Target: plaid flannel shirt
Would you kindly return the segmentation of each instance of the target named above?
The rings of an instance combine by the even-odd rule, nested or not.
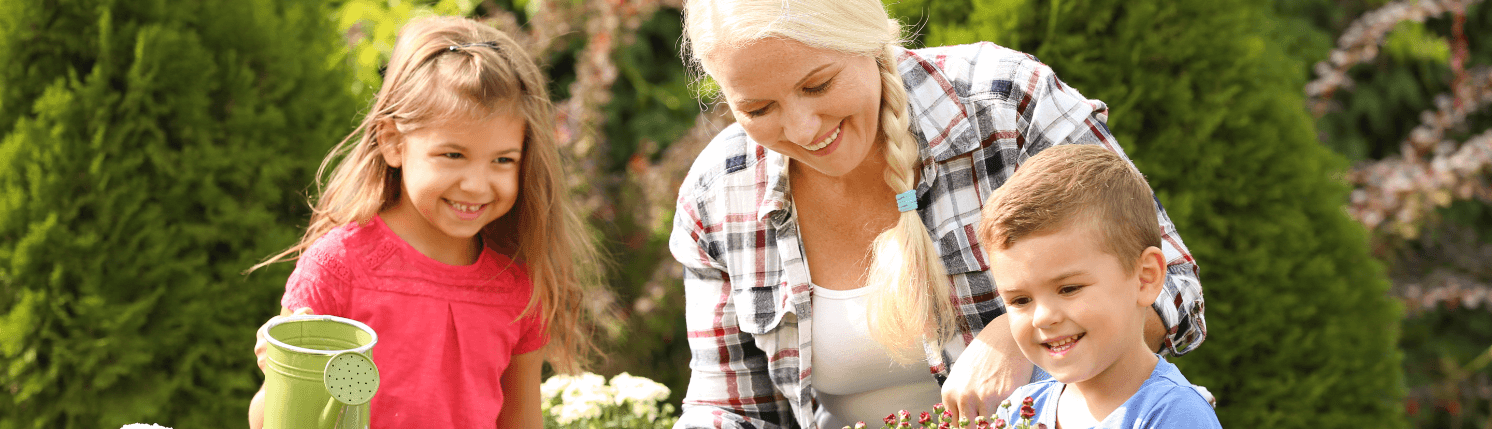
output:
[[[692,374],[678,427],[810,427],[813,421],[811,285],[792,206],[785,157],[751,141],[737,124],[721,132],[696,159],[680,190],[669,248],[684,269],[687,325]],[[926,347],[929,370],[940,384],[946,379],[950,365],[988,322],[1004,313],[974,231],[984,200],[1029,157],[1055,144],[1099,144],[1125,156],[1105,125],[1108,107],[1100,101],[1088,100],[1056,78],[1051,69],[1032,56],[988,43],[899,51],[898,66],[908,92],[912,131],[921,148],[922,170],[916,191],[920,215],[936,243],[955,292],[956,308],[966,328],[941,349]],[[1154,306],[1169,331],[1163,351],[1179,356],[1195,348],[1205,337],[1202,293],[1195,264],[1163,208],[1159,212],[1169,276]]]

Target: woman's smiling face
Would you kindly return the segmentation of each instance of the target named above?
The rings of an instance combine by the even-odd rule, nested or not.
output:
[[[721,46],[713,50],[704,62],[705,67],[718,84],[737,121],[752,140],[828,176],[840,177],[860,166],[871,152],[878,136],[881,93],[881,81],[876,61],[872,57],[810,47],[800,42],[778,38],[766,38],[740,46]]]

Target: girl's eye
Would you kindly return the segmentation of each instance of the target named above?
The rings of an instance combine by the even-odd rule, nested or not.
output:
[[[827,91],[830,87],[834,80],[831,79],[819,85],[812,87],[808,87],[803,89],[804,92],[811,95],[816,95],[821,94]]]
[[[516,159],[508,157],[498,157],[494,162],[501,164],[507,164],[516,163],[517,161]]]
[[[1007,302],[1007,306],[1012,307],[1020,307],[1025,305],[1029,303],[1030,299],[1026,297],[1016,297],[1011,299]]]
[[[439,156],[441,156],[450,159],[460,159],[464,156],[460,153],[451,152],[453,153],[444,153]]]
[[[1058,290],[1060,294],[1066,295],[1070,295],[1079,291],[1083,287],[1076,285],[1066,285],[1068,286],[1063,286]]]

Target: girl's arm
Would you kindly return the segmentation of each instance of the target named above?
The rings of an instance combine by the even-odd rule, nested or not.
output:
[[[501,379],[501,387],[504,398],[504,403],[496,422],[499,429],[510,428],[537,428],[543,426],[540,389],[543,358],[541,351],[535,351],[513,356]]]

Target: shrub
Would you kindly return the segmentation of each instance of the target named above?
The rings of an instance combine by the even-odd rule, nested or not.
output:
[[[353,81],[327,11],[319,2],[115,0],[75,1],[9,0],[0,3],[0,257],[0,363],[0,428],[116,427],[132,422],[154,422],[177,427],[215,427],[245,419],[248,402],[261,380],[251,357],[255,329],[274,313],[290,265],[281,263],[247,277],[240,273],[260,259],[293,243],[304,227],[307,186],[324,152],[352,127],[359,105],[348,91]]]
[[[974,0],[958,11],[909,0],[891,5],[908,23],[925,22],[928,44],[960,43],[986,40],[1034,54],[1052,67],[1063,81],[1110,106],[1109,127],[1151,182],[1200,266],[1207,304],[1208,340],[1195,352],[1173,360],[1193,382],[1207,387],[1218,397],[1218,415],[1224,426],[1292,428],[1402,427],[1403,378],[1395,345],[1400,309],[1385,293],[1389,287],[1381,266],[1369,256],[1364,229],[1343,214],[1347,188],[1340,178],[1346,163],[1318,142],[1301,94],[1305,68],[1269,39],[1275,21],[1266,2],[1187,0],[1090,1]]]

